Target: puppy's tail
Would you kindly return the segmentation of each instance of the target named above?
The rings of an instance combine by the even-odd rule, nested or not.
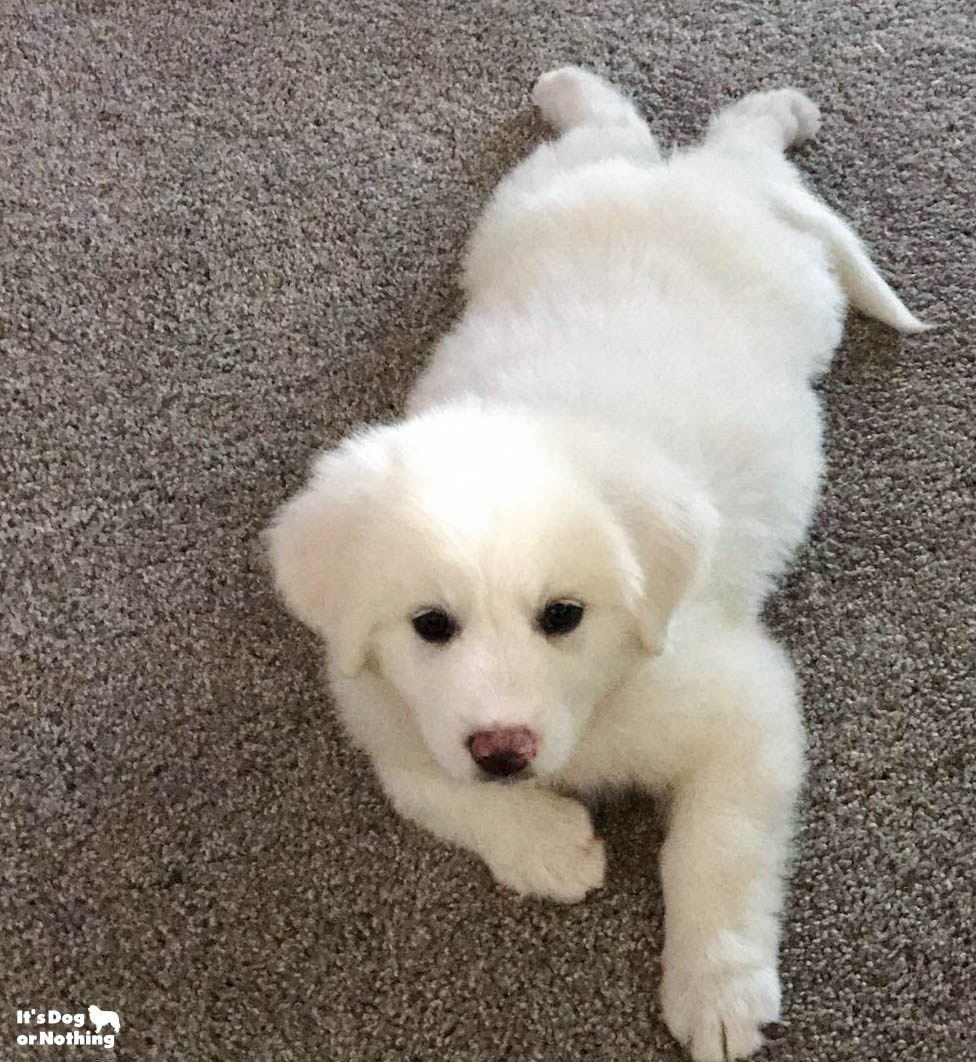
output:
[[[817,238],[827,250],[833,267],[850,302],[864,313],[877,319],[904,334],[915,334],[931,328],[911,313],[880,275],[860,240],[843,219],[805,190],[776,186],[772,196],[774,208],[792,226]]]

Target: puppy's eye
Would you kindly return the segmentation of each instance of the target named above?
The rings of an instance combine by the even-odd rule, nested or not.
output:
[[[558,635],[567,634],[579,626],[584,614],[584,606],[579,602],[568,600],[557,600],[549,603],[538,616],[537,623],[542,632],[548,635]]]
[[[436,644],[443,644],[447,642],[457,633],[458,627],[457,622],[445,611],[438,609],[423,609],[412,616],[411,621],[413,628],[420,637],[428,642]]]

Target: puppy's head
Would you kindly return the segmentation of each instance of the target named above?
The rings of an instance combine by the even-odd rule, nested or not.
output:
[[[715,518],[709,502],[671,466],[644,467],[577,426],[545,425],[519,413],[490,411],[470,402],[357,436],[319,458],[307,487],[280,510],[267,535],[279,592],[295,614],[327,640],[334,666],[349,679],[368,667],[408,706],[429,750],[443,769],[456,778],[524,777],[554,773],[566,764],[593,709],[643,659],[662,650],[670,618],[706,562]]]

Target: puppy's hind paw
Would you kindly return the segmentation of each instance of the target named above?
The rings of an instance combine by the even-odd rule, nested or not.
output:
[[[821,126],[821,113],[819,107],[802,92],[796,89],[788,88],[761,94],[771,98],[768,104],[776,113],[783,126],[788,145],[796,144],[812,138],[818,133]]]
[[[722,111],[718,117],[718,126],[727,130],[737,127],[771,127],[776,130],[776,138],[784,148],[802,142],[815,136],[821,125],[820,109],[802,92],[796,89],[787,88],[751,93]]]
[[[560,132],[587,122],[602,124],[628,122],[637,118],[632,103],[603,78],[578,66],[566,66],[548,72],[540,76],[533,89],[532,100],[546,122]]]

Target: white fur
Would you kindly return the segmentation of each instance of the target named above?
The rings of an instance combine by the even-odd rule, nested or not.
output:
[[[820,411],[810,382],[827,368],[841,334],[846,297],[905,332],[922,328],[888,288],[845,223],[806,190],[782,149],[818,129],[818,109],[794,89],[752,95],[719,113],[700,147],[666,160],[632,104],[592,73],[567,67],[540,78],[533,99],[562,136],[540,147],[503,180],[472,237],[465,267],[466,310],[411,395],[407,420],[361,433],[319,459],[307,488],[280,511],[268,537],[279,588],[293,611],[329,641],[332,688],[348,730],[371,756],[390,799],[403,815],[484,857],[498,881],[520,892],[576,902],[603,883],[604,853],[581,803],[557,792],[636,783],[671,795],[671,828],[660,859],[666,906],[662,1001],[667,1025],[698,1062],[745,1057],[761,1044],[760,1026],[780,1014],[776,957],[791,809],[802,775],[802,732],[791,665],[759,623],[760,605],[806,533],[822,472]],[[541,737],[533,780],[505,786],[479,782],[464,740],[473,730],[499,724],[532,727]],[[548,600],[566,596],[586,605],[583,624],[569,636],[545,638],[532,621]],[[430,604],[446,608],[461,622],[461,635],[442,647],[416,636],[409,617]]]

